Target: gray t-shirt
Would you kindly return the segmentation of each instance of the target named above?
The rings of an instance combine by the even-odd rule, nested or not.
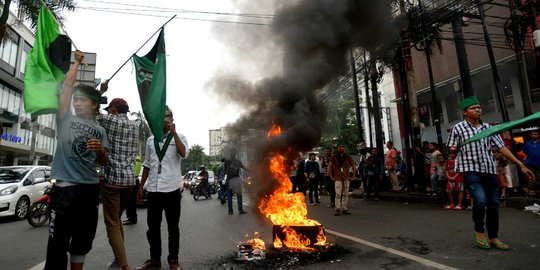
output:
[[[99,176],[96,170],[96,162],[97,154],[93,151],[87,150],[87,141],[90,139],[99,139],[103,148],[109,148],[109,143],[104,128],[99,126],[97,122],[83,119],[73,114],[69,109],[63,119],[58,119],[58,135],[57,146],[52,165],[51,177],[58,180],[78,184],[99,184]]]

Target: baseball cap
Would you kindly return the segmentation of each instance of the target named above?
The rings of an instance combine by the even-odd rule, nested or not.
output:
[[[116,98],[112,100],[106,108],[104,108],[104,110],[108,110],[109,107],[113,107],[118,109],[125,108],[126,108],[126,112],[129,112],[129,108],[128,104],[124,99],[120,98]]]

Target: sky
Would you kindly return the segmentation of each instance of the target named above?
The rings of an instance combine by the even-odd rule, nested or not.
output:
[[[236,120],[244,110],[237,105],[222,99],[216,93],[220,90],[214,85],[209,89],[209,83],[216,74],[227,73],[243,74],[240,76],[251,80],[263,76],[264,70],[277,64],[263,63],[269,59],[266,54],[255,55],[246,51],[250,48],[242,48],[242,39],[250,38],[248,33],[257,33],[257,38],[262,42],[264,33],[269,32],[268,26],[262,25],[234,24],[219,22],[199,21],[204,20],[239,21],[261,23],[270,23],[268,19],[253,18],[242,16],[231,16],[203,13],[184,12],[185,10],[215,13],[240,13],[261,14],[261,7],[265,7],[264,14],[272,14],[271,5],[249,4],[249,0],[221,0],[159,1],[119,0],[77,0],[77,8],[75,12],[63,12],[65,30],[80,51],[97,53],[96,78],[107,79],[153,34],[171,17],[176,14],[177,18],[168,23],[165,29],[165,37],[167,56],[167,103],[173,112],[177,131],[185,135],[190,146],[197,144],[203,147],[208,155],[210,129],[218,129]],[[133,73],[133,66],[130,60],[112,79],[109,84],[109,91],[105,94],[109,101],[118,97],[124,98],[128,103],[132,112],[142,111]],[[148,52],[155,42],[156,34],[137,54],[142,56]]]

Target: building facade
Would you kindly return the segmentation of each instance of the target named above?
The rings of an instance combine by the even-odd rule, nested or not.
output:
[[[225,145],[228,140],[228,137],[226,133],[224,128],[219,128],[221,129],[217,129],[209,130],[209,156],[217,156],[221,155],[221,153]]]

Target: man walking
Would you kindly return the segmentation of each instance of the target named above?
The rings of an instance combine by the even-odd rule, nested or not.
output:
[[[84,54],[78,50],[74,53],[75,61],[65,77],[63,85],[63,90],[59,96],[59,107],[57,115],[58,130],[58,141],[50,177],[57,180],[51,191],[51,218],[49,226],[49,235],[46,256],[45,270],[60,270],[67,269],[68,259],[68,252],[71,269],[78,270],[83,268],[86,254],[91,250],[97,227],[98,219],[99,195],[99,176],[96,170],[97,161],[102,165],[107,164],[108,160],[107,150],[109,143],[104,129],[95,122],[95,116],[99,110],[99,104],[100,92],[90,86],[80,85],[74,88],[78,66],[83,62]],[[72,101],[75,114],[72,113],[71,107]]]
[[[240,175],[240,169],[245,169],[241,161],[237,159],[234,150],[232,154],[231,152],[231,157],[225,161],[226,182],[226,186],[228,187],[226,195],[228,204],[228,214],[231,215],[233,214],[232,198],[233,192],[237,197],[238,210],[239,214],[244,214],[248,213],[243,210],[242,191]]]
[[[498,180],[496,164],[491,152],[492,147],[498,148],[501,154],[519,167],[530,179],[534,179],[534,174],[506,148],[500,136],[491,136],[465,145],[461,147],[459,145],[476,134],[490,127],[489,124],[482,122],[481,118],[482,110],[478,100],[474,95],[463,100],[459,105],[466,119],[453,126],[448,138],[447,145],[451,152],[458,152],[455,165],[455,171],[464,175],[465,184],[469,186],[474,201],[473,208],[474,234],[475,244],[482,249],[488,249],[492,247],[502,250],[508,250],[509,246],[498,239],[499,221],[499,207]],[[487,228],[487,238],[485,234]]]
[[[335,185],[336,198],[335,199],[335,210],[334,215],[338,216],[342,214],[346,215],[350,215],[348,208],[348,194],[350,183],[351,178],[356,174],[356,164],[350,155],[345,152],[345,147],[343,143],[338,143],[338,146],[336,152],[332,157],[330,164],[329,173],[332,180],[334,181]]]
[[[181,269],[178,258],[179,252],[180,231],[179,226],[181,207],[180,208],[181,198],[181,159],[188,155],[188,145],[186,137],[176,132],[172,111],[167,107],[165,113],[164,137],[154,144],[156,139],[153,135],[147,140],[146,147],[146,155],[143,164],[143,170],[141,182],[137,195],[138,202],[142,202],[143,198],[143,187],[147,180],[147,222],[148,226],[147,237],[150,247],[150,259],[146,260],[144,264],[134,270],[161,269],[161,224],[163,211],[165,214],[168,230],[168,248],[169,250],[168,261],[170,268],[174,270]]]
[[[109,163],[101,169],[101,194],[103,209],[104,221],[106,226],[107,236],[114,255],[114,260],[111,264],[109,269],[129,269],[127,256],[124,243],[124,232],[121,219],[122,214],[127,204],[131,192],[136,182],[134,171],[138,146],[139,130],[138,123],[128,119],[129,106],[125,100],[121,98],[114,98],[105,109],[109,114],[97,116],[98,123],[105,129],[110,142],[109,155]],[[108,90],[108,80],[100,86],[101,95]]]

